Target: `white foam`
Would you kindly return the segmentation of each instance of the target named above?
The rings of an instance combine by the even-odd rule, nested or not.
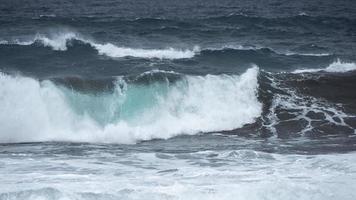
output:
[[[292,73],[312,73],[324,71],[325,72],[333,72],[340,73],[352,71],[356,70],[356,63],[350,62],[342,62],[339,58],[338,60],[330,64],[328,67],[324,68],[305,69],[301,69],[293,71]]]
[[[173,48],[161,49],[136,49],[124,47],[119,47],[110,43],[103,44],[91,43],[90,44],[98,50],[99,54],[104,55],[111,57],[125,57],[129,56],[133,57],[148,58],[170,59],[177,59],[190,58],[194,57],[197,52],[199,52],[199,47],[196,47],[192,50],[178,50]]]
[[[160,73],[169,74],[176,75],[180,75],[182,74],[172,71],[163,70],[157,69],[152,69],[154,70],[147,71],[142,73],[136,77],[136,79],[142,77],[147,76],[145,75],[150,75]]]
[[[218,51],[226,49],[241,50],[259,50],[264,48],[265,47],[257,46],[250,46],[235,44],[228,44],[224,45],[220,47],[210,48],[205,48],[208,50],[216,50]]]
[[[238,149],[232,150],[189,153],[167,153],[132,151],[123,153],[116,148],[106,147],[97,148],[83,145],[75,147],[76,153],[58,145],[54,147],[42,146],[38,145],[31,148],[26,145],[26,149],[40,151],[34,155],[22,156],[17,155],[12,156],[2,155],[2,165],[0,172],[2,176],[0,198],[24,200],[31,199],[51,200],[118,199],[132,200],[143,199],[152,200],[157,199],[206,200],[247,200],[298,200],[303,199],[326,200],[332,200],[336,199],[351,200],[355,199],[355,187],[356,171],[355,152],[339,154],[317,155],[274,154],[255,151]],[[85,156],[77,156],[84,152]],[[157,155],[165,155],[164,159]]]
[[[76,39],[80,39],[80,36],[76,33],[67,31],[63,31],[65,32],[53,33],[49,35],[40,34],[36,34],[33,38],[25,40],[16,39],[12,41],[2,40],[0,44],[5,44],[9,45],[10,44],[23,45],[25,46],[32,45],[37,42],[41,42],[44,46],[52,48],[53,50],[60,51],[66,51],[67,49],[67,43],[69,40]]]
[[[330,56],[332,54],[326,53],[303,53],[289,52],[289,51],[283,54],[288,56],[290,55],[294,55],[309,56],[322,57],[326,56]]]
[[[39,16],[40,18],[44,17],[48,17],[53,18],[57,16],[54,14],[44,14]]]
[[[304,12],[301,12],[297,15],[300,16],[310,16],[308,14]]]
[[[284,81],[275,77],[271,76],[267,76],[271,82],[271,86],[276,89],[284,92],[281,93],[277,93],[273,95],[272,103],[269,109],[269,112],[266,118],[264,126],[270,130],[275,136],[279,136],[275,127],[282,122],[293,121],[298,121],[302,120],[306,123],[302,129],[297,132],[302,135],[309,132],[318,127],[313,126],[313,122],[320,121],[320,119],[316,119],[309,116],[312,112],[322,116],[323,121],[336,125],[346,127],[354,130],[356,134],[356,130],[346,123],[344,119],[356,116],[348,114],[341,109],[332,104],[320,99],[310,96],[304,96],[300,94],[294,89],[284,85],[283,84]],[[285,119],[279,118],[279,114],[282,111],[287,111],[291,116],[295,116]]]
[[[42,42],[44,46],[50,47],[54,50],[63,51],[67,50],[67,43],[69,40],[76,39],[80,39],[80,37],[78,37],[76,33],[70,32],[65,32],[63,33],[51,35],[51,37],[47,37],[43,35],[36,35],[34,41],[38,41]]]
[[[256,91],[258,86],[257,77],[259,69],[253,66],[240,76],[217,75],[197,76],[188,76],[174,85],[170,85],[167,92],[162,95],[157,94],[155,98],[157,103],[141,110],[129,119],[122,119],[102,125],[86,113],[80,114],[74,111],[65,93],[49,81],[39,82],[31,78],[19,77],[14,77],[2,74],[0,76],[0,120],[2,125],[0,129],[0,142],[54,141],[102,142],[133,143],[139,140],[149,140],[155,138],[169,138],[181,134],[196,134],[202,132],[229,130],[241,127],[245,124],[254,122],[255,118],[260,117],[262,105],[257,98]],[[117,87],[118,95],[113,95],[113,102],[125,102],[128,87]]]

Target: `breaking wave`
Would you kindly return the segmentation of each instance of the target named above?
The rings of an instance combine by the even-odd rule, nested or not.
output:
[[[163,80],[146,83],[139,82],[137,83],[126,80],[122,77],[117,78],[113,91],[104,91],[97,93],[74,90],[49,80],[41,81],[26,77],[0,74],[0,102],[1,106],[0,119],[2,123],[0,130],[0,143],[48,141],[101,142],[134,143],[141,140],[148,140],[156,138],[169,138],[181,134],[194,134],[205,132],[236,129],[253,122],[261,115],[262,105],[258,100],[257,93],[259,67],[252,67],[240,75],[181,76],[177,81]],[[146,76],[151,73],[141,75]]]

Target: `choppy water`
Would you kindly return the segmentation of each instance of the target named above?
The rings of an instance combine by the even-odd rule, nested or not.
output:
[[[3,0],[0,5],[0,199],[355,199],[356,179],[356,89],[356,4],[352,1],[309,1],[287,2],[278,0],[254,1],[134,1],[13,1]]]

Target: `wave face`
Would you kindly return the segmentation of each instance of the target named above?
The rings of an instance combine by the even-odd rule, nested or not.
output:
[[[61,141],[100,142],[133,143],[140,140],[147,140],[157,138],[168,138],[181,134],[194,134],[205,132],[236,129],[248,123],[252,123],[261,113],[261,104],[257,98],[258,81],[257,83],[258,67],[252,67],[240,76],[230,75],[183,76],[180,80],[173,83],[167,80],[146,84],[138,84],[130,83],[119,77],[115,84],[114,91],[95,94],[79,92],[57,85],[50,81],[44,81],[40,82],[31,78],[1,74],[0,103],[2,107],[0,119],[3,123],[0,129],[0,142]]]

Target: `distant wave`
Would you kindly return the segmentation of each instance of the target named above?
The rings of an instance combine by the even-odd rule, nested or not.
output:
[[[338,60],[332,63],[327,67],[326,68],[302,69],[296,70],[291,73],[306,73],[323,72],[321,71],[328,72],[335,72],[335,73],[339,72],[339,73],[352,71],[356,70],[356,63],[350,62],[344,62],[339,59]]]
[[[88,44],[97,50],[99,54],[104,55],[115,58],[132,56],[130,57],[148,58],[171,59],[176,59],[189,58],[193,57],[199,50],[198,46],[191,50],[181,50],[172,48],[160,49],[143,49],[124,47],[120,47],[115,45],[111,43],[100,44],[88,39],[86,39],[79,34],[72,32],[63,32],[58,34],[54,34],[49,36],[38,34],[32,39],[28,41],[12,41],[14,42],[2,41],[0,44],[8,44],[27,45],[31,45],[36,43],[40,43],[57,51],[66,51],[68,48],[68,41],[73,40],[78,40],[86,44]]]
[[[225,15],[216,15],[208,16],[192,19],[187,19],[182,18],[178,19],[162,17],[135,17],[121,18],[102,16],[89,16],[71,17],[57,16],[54,14],[42,15],[32,18],[38,20],[47,20],[47,18],[54,18],[59,21],[71,22],[89,22],[112,23],[133,23],[139,25],[147,25],[147,23],[154,24],[178,24],[178,22],[180,26],[194,26],[195,23],[210,22],[214,22],[218,21],[222,23],[235,23],[240,22],[244,24],[253,21],[253,22],[268,23],[272,21],[278,23],[287,21],[292,22],[311,22],[314,24],[318,24],[323,23],[323,20],[336,20],[342,22],[354,21],[355,19],[351,18],[338,16],[318,15],[313,15],[303,12],[298,13],[300,14],[285,16],[261,16],[238,13],[233,13]]]
[[[147,84],[137,84],[128,82],[121,78],[117,79],[115,88],[113,92],[105,92],[97,94],[84,93],[57,85],[48,80],[41,82],[31,78],[0,74],[0,103],[2,107],[0,114],[0,120],[3,124],[0,128],[0,143],[7,143],[45,141],[105,142],[124,143],[134,143],[141,140],[148,140],[156,138],[166,139],[181,134],[194,134],[205,132],[228,130],[239,128],[246,124],[254,122],[261,113],[262,106],[257,97],[259,67],[252,67],[239,76],[233,75],[184,76],[179,80],[173,83],[161,82],[155,82]],[[164,73],[161,71],[146,72],[146,74],[153,73]]]
[[[213,17],[209,17],[202,19],[205,20],[211,20],[230,23],[241,22],[245,21],[246,22],[252,22],[250,21],[260,22],[264,23],[273,21],[277,23],[282,22],[287,20],[291,22],[298,21],[303,22],[311,22],[317,24],[322,23],[323,20],[327,20],[330,19],[346,22],[350,21],[354,21],[355,19],[343,17],[325,16],[319,15],[321,16],[313,16],[303,12],[302,12],[297,15],[294,15],[282,17],[283,16],[277,17],[264,17],[251,15],[239,14],[232,14],[224,16]]]
[[[321,57],[326,56],[330,56],[333,54],[327,53],[305,53],[295,52],[287,50],[278,50],[268,47],[259,46],[245,45],[223,45],[222,47],[216,48],[207,48],[200,50],[203,51],[207,51],[205,50],[214,51],[218,51],[231,49],[232,50],[253,50],[257,51],[262,50],[266,50],[276,54],[288,56],[296,56],[294,55],[301,56],[312,56]]]

